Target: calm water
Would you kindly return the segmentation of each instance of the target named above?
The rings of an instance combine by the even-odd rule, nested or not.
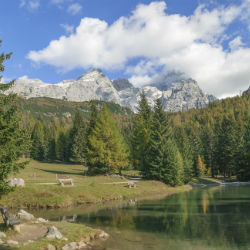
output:
[[[225,187],[197,188],[190,192],[174,195],[161,200],[134,202],[132,201],[126,204],[114,204],[110,206],[104,206],[100,210],[84,208],[73,211],[74,210],[60,211],[68,216],[75,214],[77,215],[76,222],[86,224],[96,228],[101,228],[110,234],[111,236],[106,242],[98,242],[97,249],[143,249],[147,250],[152,249],[250,249],[250,186],[249,186],[229,187]],[[63,217],[58,215],[53,219],[60,219]],[[53,217],[53,211],[49,217]]]

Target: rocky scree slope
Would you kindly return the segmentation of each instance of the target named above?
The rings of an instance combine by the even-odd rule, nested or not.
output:
[[[99,100],[116,103],[122,106],[127,106],[136,112],[141,91],[144,91],[148,99],[150,105],[153,106],[155,99],[162,98],[163,106],[166,111],[181,111],[193,108],[201,108],[216,100],[215,96],[204,94],[195,80],[191,79],[178,79],[177,81],[170,84],[168,83],[165,88],[162,87],[163,83],[158,87],[154,84],[140,88],[135,87],[126,79],[109,80],[100,69],[94,69],[74,80],[65,80],[57,84],[51,84],[45,83],[38,79],[20,79],[9,89],[4,92],[4,94],[15,93],[27,99],[37,97],[46,97],[71,101],[80,102],[94,100]]]

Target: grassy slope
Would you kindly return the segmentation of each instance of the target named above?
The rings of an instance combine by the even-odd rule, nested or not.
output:
[[[86,168],[80,165],[41,163],[32,160],[27,167],[14,177],[19,177],[24,179],[26,184],[25,188],[16,188],[16,190],[2,197],[0,201],[1,204],[8,207],[26,207],[30,208],[35,207],[65,207],[77,204],[92,203],[105,202],[103,201],[137,197],[146,198],[152,195],[159,194],[164,194],[166,195],[192,189],[188,186],[173,188],[157,181],[141,181],[137,184],[137,188],[133,188],[129,189],[126,184],[107,185],[103,183],[118,182],[125,181],[118,178],[114,178],[106,176],[100,176],[86,177],[83,173]],[[59,178],[73,178],[75,185],[62,187],[58,185],[51,185],[39,184],[42,183],[57,183],[56,178],[56,173]]]

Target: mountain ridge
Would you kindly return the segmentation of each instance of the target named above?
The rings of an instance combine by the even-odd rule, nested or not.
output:
[[[92,69],[79,77],[75,80],[64,80],[56,84],[45,83],[38,79],[18,79],[14,85],[9,89],[3,92],[4,94],[15,93],[25,98],[47,97],[52,98],[78,102],[96,100],[111,102],[129,107],[136,113],[138,105],[140,94],[143,90],[148,99],[149,105],[153,107],[155,99],[160,98],[162,99],[163,106],[165,111],[181,111],[196,108],[204,107],[217,100],[214,96],[205,94],[203,92],[196,81],[190,78],[186,79],[179,78],[174,82],[168,82],[164,87],[164,80],[160,84],[161,87],[157,87],[157,84],[146,85],[141,88],[136,88],[126,79],[119,79],[111,81],[100,69]]]

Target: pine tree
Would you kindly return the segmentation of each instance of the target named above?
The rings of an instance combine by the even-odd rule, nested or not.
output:
[[[86,127],[82,117],[79,111],[77,111],[74,118],[73,127],[71,135],[72,141],[72,156],[74,160],[81,163],[82,165],[85,161],[86,147]]]
[[[105,104],[103,108],[99,114],[96,121],[94,126],[88,138],[89,144],[87,150],[87,155],[89,167],[89,172],[93,174],[101,174],[114,172],[119,171],[119,172],[128,165],[128,150],[123,138],[119,131],[115,121],[112,117]]]
[[[164,159],[163,168],[161,168],[161,179],[163,182],[172,186],[182,185],[183,183],[183,173],[184,171],[183,160],[179,151],[175,143],[170,139],[169,139],[165,145],[166,149],[166,156]]]
[[[140,170],[143,172],[146,164],[145,159],[146,161],[147,149],[148,145],[150,136],[150,131],[152,112],[150,107],[147,101],[144,91],[141,92],[138,113],[136,114],[134,128],[134,134],[132,140],[132,149],[133,154],[132,156],[133,160],[133,164],[135,168]]]
[[[46,152],[44,138],[44,129],[43,125],[41,121],[38,121],[35,125],[33,130],[32,132],[31,139],[32,143],[31,147],[30,152],[31,157],[36,160],[43,161],[45,158]]]
[[[27,151],[28,147],[29,138],[27,133],[24,128],[21,127],[20,118],[17,112],[16,95],[12,95],[4,96],[0,95],[0,195],[8,192],[12,189],[8,185],[7,181],[10,174],[18,172],[20,169],[24,168],[28,161],[19,161],[20,157]],[[4,61],[9,59],[12,53],[6,54],[2,53],[0,56],[0,72],[4,72]],[[14,80],[8,84],[0,84],[0,90],[4,90],[10,87],[14,82]],[[1,83],[2,76],[0,76],[0,81]],[[0,47],[2,42],[0,41]]]
[[[142,174],[145,178],[149,179],[153,179],[160,180],[161,178],[161,170],[164,166],[163,167],[164,161],[165,156],[166,158],[166,153],[167,131],[167,122],[166,115],[163,109],[162,104],[160,99],[157,99],[155,104],[153,116],[150,130],[151,129],[148,146],[146,158],[145,166],[142,170]]]

